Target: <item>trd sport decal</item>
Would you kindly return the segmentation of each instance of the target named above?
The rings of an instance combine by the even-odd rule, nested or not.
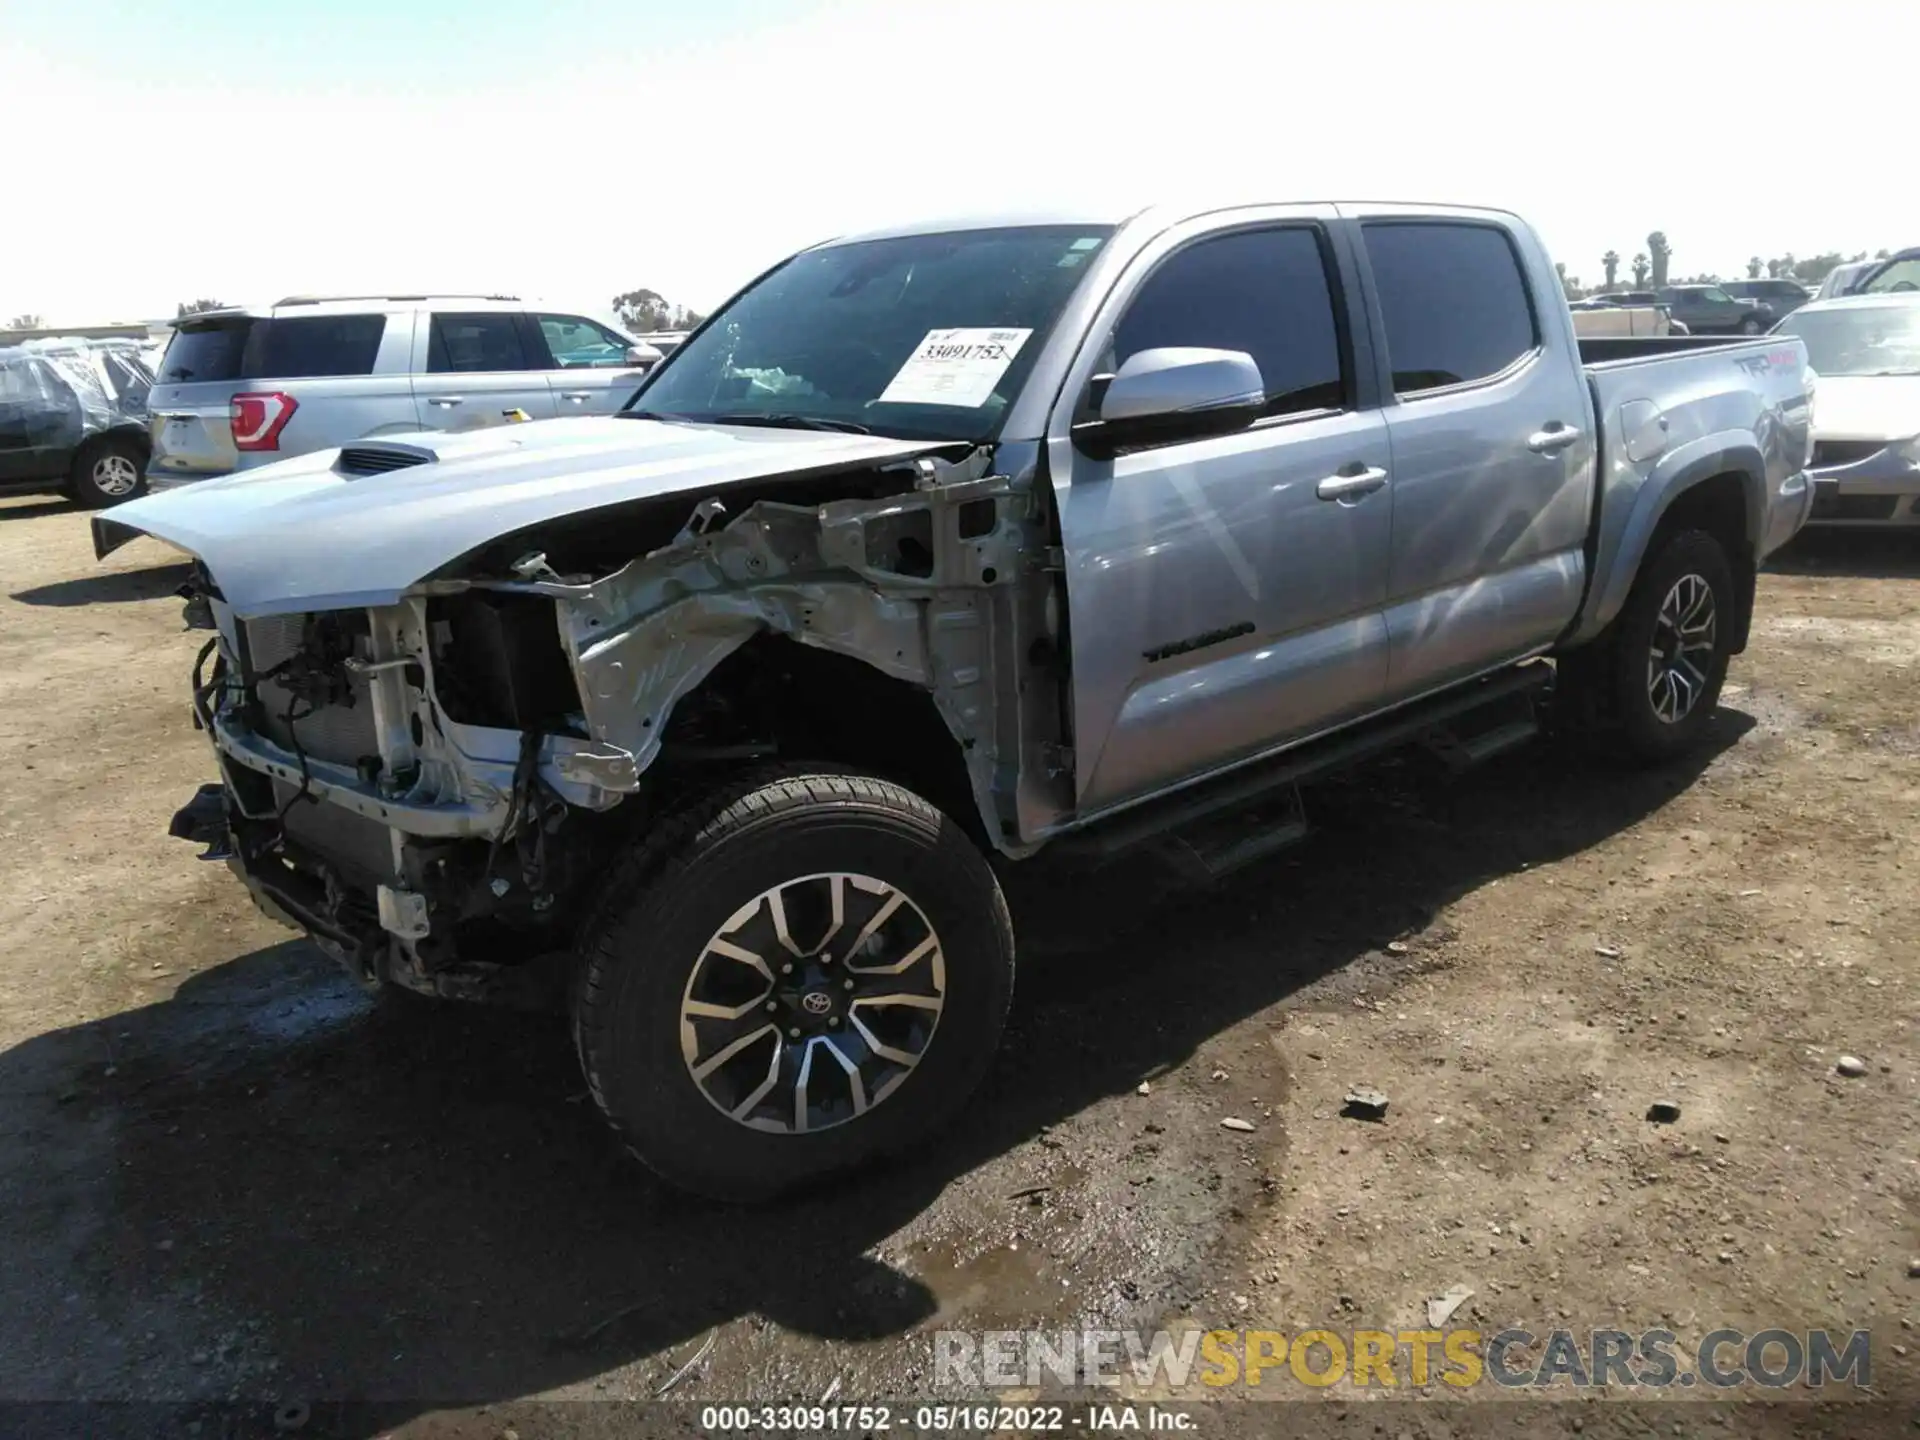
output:
[[[1234,625],[1210,631],[1143,651],[1143,658],[1151,663],[1174,657],[1245,635],[1253,633],[1255,627],[1252,622],[1244,621]]]

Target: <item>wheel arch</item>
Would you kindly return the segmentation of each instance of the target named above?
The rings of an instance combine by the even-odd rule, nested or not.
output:
[[[1745,649],[1750,628],[1761,527],[1765,514],[1765,461],[1753,435],[1710,435],[1675,449],[1660,462],[1639,489],[1614,550],[1611,564],[1595,585],[1596,600],[1578,626],[1572,641],[1576,646],[1596,638],[1620,613],[1640,572],[1667,537],[1686,529],[1702,529],[1715,536],[1725,549],[1735,577],[1736,600],[1731,637],[1734,654]]]

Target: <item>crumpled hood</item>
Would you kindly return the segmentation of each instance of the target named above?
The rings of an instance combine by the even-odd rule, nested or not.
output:
[[[1920,376],[1838,376],[1823,374],[1818,377],[1813,429],[1817,439],[1902,440],[1920,433]]]
[[[357,441],[345,451],[413,452],[423,462],[372,474],[345,473],[335,449],[146,496],[94,518],[95,549],[101,556],[139,534],[151,535],[201,559],[235,613],[245,616],[391,604],[409,587],[490,540],[528,526],[627,502],[678,495],[696,499],[726,485],[908,458],[952,445],[827,432],[583,417],[449,433],[430,432]]]

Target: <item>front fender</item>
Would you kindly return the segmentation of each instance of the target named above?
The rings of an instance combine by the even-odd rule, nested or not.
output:
[[[1745,499],[1745,541],[1748,560],[1757,553],[1767,508],[1764,455],[1750,432],[1733,431],[1704,435],[1663,453],[1631,492],[1630,500],[1611,484],[1603,489],[1592,584],[1585,607],[1566,641],[1569,648],[1593,639],[1620,613],[1659,526],[1679,497],[1711,478],[1730,473],[1740,476]],[[1616,451],[1616,466],[1629,464],[1624,449]]]

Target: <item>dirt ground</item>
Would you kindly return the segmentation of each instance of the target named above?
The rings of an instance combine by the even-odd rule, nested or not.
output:
[[[96,564],[80,512],[33,499],[0,504],[0,1236],[0,1429],[102,1427],[101,1412],[23,1409],[18,1402],[183,1401],[184,1410],[122,1412],[136,1433],[273,1434],[272,1415],[311,1434],[477,1436],[616,1432],[619,1407],[537,1408],[531,1400],[731,1401],[910,1400],[930,1394],[932,1330],[1071,1325],[1417,1329],[1431,1297],[1470,1287],[1456,1326],[1672,1328],[1681,1353],[1713,1327],[1872,1330],[1875,1409],[1821,1433],[1862,1434],[1920,1412],[1920,849],[1920,537],[1824,536],[1800,542],[1763,576],[1752,650],[1736,663],[1708,753],[1677,772],[1634,775],[1536,748],[1455,780],[1392,764],[1312,795],[1316,840],[1200,893],[1143,867],[1071,878],[1037,864],[1010,877],[1024,965],[1004,1056],[962,1125],[911,1164],[770,1210],[726,1210],[671,1194],[614,1153],[593,1115],[561,1024],[476,1010],[402,1016],[375,1009],[309,947],[255,914],[228,873],[164,834],[169,816],[212,772],[184,696],[197,636],[181,629],[178,557],[144,540]],[[1463,1435],[1509,1393],[1312,1392],[1288,1381],[1271,1394],[1336,1400],[1370,1435]],[[1525,1434],[1688,1433],[1728,1411],[1563,1399],[1526,1407]],[[1391,1097],[1380,1124],[1340,1115],[1354,1084]],[[1656,1100],[1681,1107],[1671,1125],[1644,1118]],[[1249,1415],[1242,1390],[1207,1414]]]

